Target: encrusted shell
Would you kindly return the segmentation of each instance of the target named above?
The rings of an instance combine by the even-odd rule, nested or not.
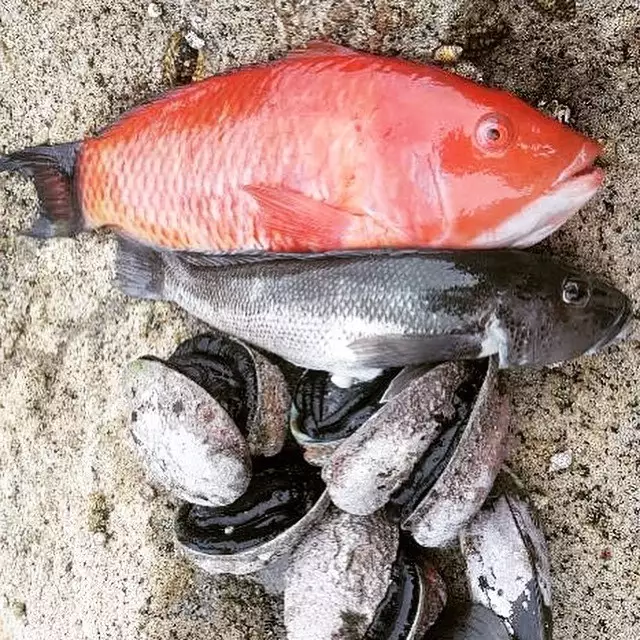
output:
[[[435,621],[446,603],[445,585],[438,573],[424,558],[418,556],[399,539],[398,529],[382,512],[366,517],[357,517],[331,507],[315,528],[309,532],[292,557],[285,579],[284,605],[288,640],[332,640],[336,638],[362,638],[368,640],[418,640]]]
[[[510,406],[507,399],[499,394],[497,387],[497,358],[490,357],[485,378],[466,426],[446,466],[420,503],[402,523],[403,529],[408,530],[419,544],[426,547],[441,547],[454,540],[461,528],[472,519],[487,498],[506,455],[510,423]]]
[[[490,609],[503,620],[509,632],[516,638],[526,638],[532,640],[550,640],[552,632],[550,566],[548,550],[543,534],[535,522],[526,503],[515,495],[503,494],[494,501],[488,503],[460,535],[461,548],[467,564],[467,577],[473,600]]]
[[[166,362],[193,379],[210,392],[223,406],[229,405],[229,411],[237,422],[239,427],[244,430],[251,456],[274,456],[281,450],[286,437],[288,415],[291,399],[285,379],[279,368],[259,352],[237,339],[218,332],[211,332],[194,337],[180,344]],[[239,397],[230,398],[233,393]]]
[[[364,518],[355,517],[331,507],[298,547],[287,570],[284,597],[284,614],[288,640],[329,640],[349,637],[362,638],[373,620],[377,608],[386,594],[391,577],[392,566],[398,550],[399,538],[397,527],[380,515]]]
[[[247,488],[251,475],[251,456],[273,456],[281,450],[286,436],[286,421],[290,400],[284,377],[277,367],[260,354],[238,341],[222,334],[208,333],[183,342],[166,361],[148,355],[130,363],[125,372],[125,386],[131,408],[130,430],[137,450],[153,480],[186,501],[200,505],[219,506],[233,503]]]
[[[178,511],[175,524],[177,542],[182,551],[202,569],[212,574],[227,573],[241,575],[261,570],[292,552],[305,533],[319,521],[330,504],[330,499],[317,472],[305,465],[298,454],[284,452],[278,456],[256,460],[252,481],[245,494],[230,506],[216,508],[208,508],[185,504]],[[293,517],[283,509],[295,506]],[[306,511],[300,515],[301,508]]]
[[[410,381],[406,387],[398,392],[361,427],[352,435],[341,443],[323,468],[322,475],[332,500],[340,509],[356,515],[368,515],[380,509],[411,475],[412,471],[440,432],[443,422],[455,416],[454,398],[458,388],[469,374],[470,365],[465,362],[448,362],[435,367]]]
[[[251,465],[248,448],[240,431],[225,409],[200,386],[182,374],[160,361],[141,358],[130,363],[125,372],[126,388],[131,408],[130,431],[138,453],[144,462],[151,479],[183,499],[197,504],[214,506],[228,504],[237,499],[246,489],[250,481]]]

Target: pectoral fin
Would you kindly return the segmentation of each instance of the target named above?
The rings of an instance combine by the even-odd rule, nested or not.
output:
[[[270,247],[274,251],[321,251],[340,247],[343,233],[354,216],[359,215],[309,197],[301,193],[284,188],[259,185],[248,185],[243,188],[256,199],[262,213],[262,222],[274,246]]]
[[[482,351],[481,338],[468,335],[443,335],[431,336],[414,334],[412,335],[390,335],[359,339],[351,343],[349,347],[358,366],[382,369],[433,362],[478,358]]]

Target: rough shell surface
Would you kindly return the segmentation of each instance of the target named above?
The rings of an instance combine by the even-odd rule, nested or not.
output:
[[[258,381],[256,425],[248,425],[247,441],[252,455],[274,456],[281,451],[287,434],[287,420],[291,399],[285,379],[280,369],[261,354],[254,350],[246,347],[252,355]]]
[[[455,414],[453,399],[455,390],[463,379],[465,363],[461,362],[451,362],[435,367],[410,383],[406,389],[396,395],[359,429],[351,436],[342,442],[323,469],[322,475],[333,501],[340,509],[356,515],[365,515],[373,513],[385,505],[392,493],[401,486],[438,434],[443,420]]]
[[[421,594],[415,615],[413,634],[401,637],[397,640],[422,640],[424,633],[435,624],[447,602],[447,595],[446,584],[435,567],[422,557],[418,567],[421,579]],[[388,640],[381,638],[373,638],[370,640]]]
[[[393,562],[398,551],[399,537],[397,528],[380,514],[365,518],[349,515],[331,506],[326,516],[305,538],[296,551],[287,572],[284,599],[284,614],[288,640],[334,640],[338,638],[362,638],[373,619],[376,609],[387,591]]]
[[[508,629],[517,639],[538,640],[547,640],[551,638],[551,592],[549,556],[547,546],[542,533],[533,520],[526,504],[520,499],[510,495],[502,495],[496,501],[484,508],[460,535],[461,548],[467,564],[467,575],[472,599],[490,609],[503,619]]]
[[[454,540],[460,530],[478,512],[488,495],[505,457],[510,425],[510,407],[507,399],[499,394],[497,387],[497,358],[490,358],[486,376],[464,432],[450,461],[434,485],[409,518],[404,521],[403,528],[411,532],[415,540],[421,545],[427,547],[441,547]]]
[[[245,435],[251,456],[273,456],[280,452],[283,446],[287,430],[286,421],[291,397],[285,379],[279,368],[266,357],[243,342],[221,332],[210,331],[182,342],[166,362],[199,384],[225,408]]]
[[[232,503],[247,489],[251,475],[251,463],[246,443],[235,423],[223,408],[202,387],[160,361],[139,359],[129,364],[125,373],[125,386],[131,409],[130,431],[137,450],[153,480],[182,499],[201,505],[218,506]]]
[[[276,537],[256,547],[231,555],[213,555],[202,552],[177,543],[183,553],[203,570],[211,574],[227,574],[243,575],[256,572],[266,568],[294,551],[296,547],[303,537],[323,516],[331,503],[328,493],[325,491],[308,513],[291,527]]]

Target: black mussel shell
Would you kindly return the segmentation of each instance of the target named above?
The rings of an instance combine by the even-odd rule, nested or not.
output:
[[[254,361],[248,349],[240,343],[222,334],[209,333],[197,336],[180,344],[172,355],[166,360],[167,364],[201,386],[222,406],[246,437],[247,425],[254,423],[257,410],[258,381]]]
[[[413,512],[432,488],[451,459],[464,432],[486,374],[487,366],[486,361],[469,362],[471,369],[470,373],[456,391],[453,398],[454,414],[447,419],[443,419],[440,434],[425,453],[403,485],[393,493],[388,503],[388,513],[394,520],[403,521]]]
[[[490,610],[479,604],[473,604],[463,611],[447,611],[426,634],[422,640],[512,640],[502,620]]]
[[[390,383],[399,371],[395,369],[387,371],[373,380],[355,384],[345,389],[332,384],[330,373],[312,370],[305,372],[298,382],[293,399],[293,411],[297,430],[311,441],[322,442],[330,442],[348,437],[367,421],[381,406],[380,402]]]
[[[491,609],[496,615],[503,616],[504,624],[515,640],[547,640],[553,636],[553,626],[549,552],[545,538],[532,505],[516,491],[502,489],[487,500],[476,517],[460,535],[461,549],[467,565],[467,580],[470,586],[473,600]],[[499,478],[497,484],[508,486],[504,478]]]
[[[271,458],[259,458],[255,460],[252,478],[246,493],[230,505],[215,508],[185,503],[180,509],[176,519],[175,530],[178,541],[187,548],[202,553],[216,555],[228,555],[240,553],[271,541],[301,520],[317,502],[325,489],[319,471],[307,465],[299,454],[287,451]]]
[[[440,612],[446,599],[444,584],[439,576],[420,559],[415,546],[406,538],[401,542],[396,559],[392,567],[389,588],[375,613],[374,618],[365,635],[363,640],[409,640],[431,625]],[[433,571],[433,576],[426,575],[428,571]]]

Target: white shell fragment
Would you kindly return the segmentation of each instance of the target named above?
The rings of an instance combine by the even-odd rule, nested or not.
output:
[[[560,452],[553,455],[550,460],[549,469],[549,473],[556,473],[568,469],[571,465],[573,461],[573,454],[571,450]]]
[[[487,498],[506,455],[510,423],[510,407],[507,399],[499,394],[497,387],[497,359],[493,356],[489,361],[487,373],[464,431],[449,462],[427,494],[410,516],[402,524],[403,529],[410,531],[417,542],[424,547],[442,547],[455,539],[462,527],[472,519]]]
[[[200,386],[174,369],[159,361],[141,358],[130,363],[125,370],[125,387],[131,408],[130,431],[138,453],[153,480],[182,499],[199,505],[218,506],[232,503],[247,489],[251,475],[251,464],[248,447],[236,424],[222,407]]]
[[[397,527],[380,515],[363,518],[352,516],[331,507],[323,519],[305,538],[294,553],[286,577],[284,597],[284,614],[288,640],[334,640],[338,638],[362,638],[372,621],[376,610],[386,593],[390,580],[392,565],[398,551],[399,537]]]
[[[455,390],[464,378],[464,362],[449,362],[431,369],[422,375],[410,381],[406,388],[397,393],[358,430],[343,441],[323,468],[322,475],[334,504],[343,510],[356,515],[368,515],[383,507],[392,495],[409,477],[414,467],[439,433],[443,419],[456,414],[453,402]]]
[[[467,576],[473,601],[485,606],[502,618],[510,633],[517,639],[524,638],[528,640],[549,640],[551,636],[551,600],[550,567],[548,551],[542,532],[536,525],[526,504],[518,498],[510,495],[502,495],[494,502],[484,508],[460,535],[461,548],[467,564]]]

